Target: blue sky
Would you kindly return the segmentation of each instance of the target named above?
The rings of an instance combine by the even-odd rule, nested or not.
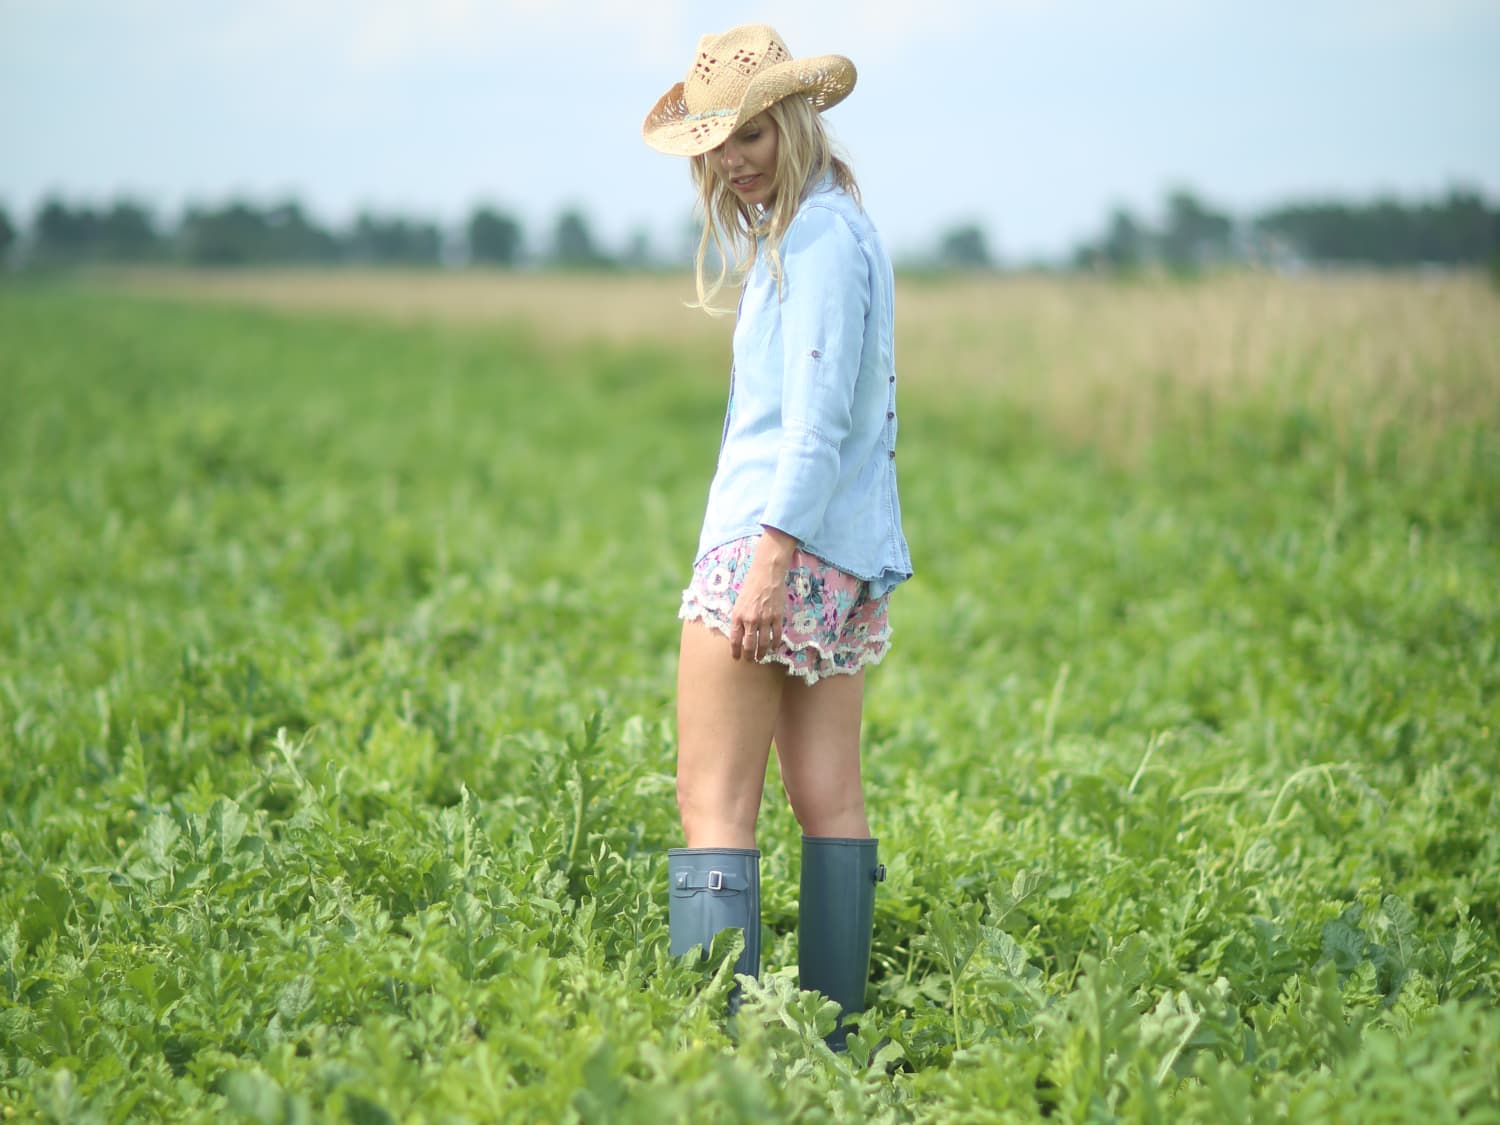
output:
[[[456,221],[481,199],[515,211],[538,241],[563,206],[581,206],[610,245],[645,227],[658,247],[676,246],[691,203],[685,164],[644,147],[638,131],[647,108],[685,71],[699,34],[754,20],[775,24],[795,54],[847,53],[860,68],[858,89],[827,118],[852,158],[871,212],[896,252],[919,253],[954,222],[979,221],[1007,261],[1064,253],[1121,203],[1153,219],[1165,189],[1181,183],[1240,215],[1285,199],[1430,195],[1461,182],[1500,202],[1500,9],[1496,0],[1268,0],[1210,3],[1185,0],[1050,0],[715,3],[504,0],[0,0],[0,203],[25,216],[49,190],[96,202],[128,192],[170,213],[188,201],[219,202],[236,192],[266,201],[294,192],[324,221],[342,222],[363,206]]]

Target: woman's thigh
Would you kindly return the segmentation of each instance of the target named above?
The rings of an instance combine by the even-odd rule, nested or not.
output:
[[[807,835],[861,838],[869,836],[861,782],[860,741],[864,671],[852,674],[827,676],[810,685],[792,676],[786,681],[774,733],[782,778],[793,810]]]
[[[755,847],[754,831],[764,786],[767,760],[784,689],[789,680],[782,664],[759,664],[750,659],[733,660],[728,639],[700,621],[686,621],[683,625],[678,674],[678,746],[677,779],[678,802],[688,847]]]

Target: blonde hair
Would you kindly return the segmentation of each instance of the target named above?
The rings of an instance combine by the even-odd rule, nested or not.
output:
[[[771,105],[766,111],[778,130],[777,157],[773,181],[774,196],[768,209],[760,209],[740,201],[712,165],[716,149],[691,158],[691,171],[704,221],[695,256],[696,303],[689,304],[713,316],[725,315],[734,310],[716,306],[714,300],[728,282],[740,283],[753,264],[758,252],[758,239],[764,238],[770,274],[781,286],[780,244],[809,186],[831,171],[835,185],[860,202],[858,185],[848,164],[835,151],[820,116],[805,97],[794,95]],[[718,253],[720,271],[710,283],[707,277],[710,246]]]

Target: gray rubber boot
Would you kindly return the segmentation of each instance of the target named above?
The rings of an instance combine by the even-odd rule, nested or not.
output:
[[[759,850],[749,849],[683,849],[669,849],[669,950],[676,957],[700,945],[706,957],[714,935],[725,929],[742,928],[745,944],[734,971],[758,978],[760,959],[760,917]],[[740,991],[737,985],[729,996],[729,1011],[732,1015],[739,1006]]]
[[[839,1004],[842,1012],[838,1026],[825,1040],[833,1051],[844,1051],[851,1017],[864,1010],[865,989],[868,982],[876,884],[885,879],[885,867],[877,862],[877,840],[803,836],[799,918],[799,984],[804,990],[816,990]]]

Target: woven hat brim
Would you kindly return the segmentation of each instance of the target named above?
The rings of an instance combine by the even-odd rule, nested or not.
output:
[[[790,60],[767,67],[752,78],[739,107],[724,107],[722,112],[692,115],[685,100],[683,83],[679,82],[660,98],[643,122],[642,137],[653,148],[668,155],[695,156],[709,151],[725,141],[739,126],[783,99],[795,95],[804,96],[819,113],[839,103],[852,91],[858,75],[852,60],[840,55],[826,55]]]

